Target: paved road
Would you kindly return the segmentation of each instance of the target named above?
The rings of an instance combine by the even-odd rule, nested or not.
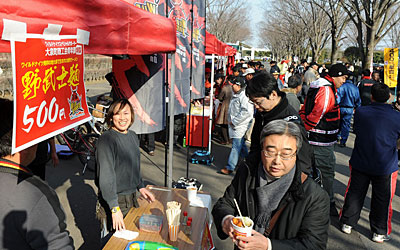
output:
[[[99,226],[95,218],[95,206],[97,189],[93,181],[94,173],[89,171],[81,176],[82,166],[76,156],[60,159],[60,165],[55,169],[48,164],[47,169],[48,182],[56,191],[65,210],[68,228],[73,238],[76,249],[100,249],[99,243]],[[369,190],[359,224],[353,231],[351,235],[346,235],[339,230],[337,217],[331,217],[331,225],[329,231],[328,249],[383,249],[387,250],[400,249],[400,184],[398,178],[396,196],[393,201],[392,240],[383,244],[376,244],[371,241],[368,219],[369,205],[371,194]],[[230,150],[229,146],[213,144],[212,152],[215,158],[213,166],[194,165],[190,164],[189,176],[200,180],[204,185],[203,190],[210,193],[214,203],[222,194],[234,176],[224,176],[216,172],[226,164]],[[347,148],[336,148],[336,179],[334,184],[335,196],[338,209],[343,205],[343,195],[345,191],[349,175],[348,162],[354,142],[354,135],[350,134]],[[149,156],[142,151],[141,158],[141,169],[144,180],[148,184],[164,185],[164,146],[160,143],[156,143],[155,156]],[[177,147],[174,153],[173,180],[186,175],[186,149]],[[87,84],[89,96],[95,96],[110,90],[107,83]],[[217,250],[233,249],[232,243],[228,240],[222,241],[217,238],[214,227],[212,231]]]

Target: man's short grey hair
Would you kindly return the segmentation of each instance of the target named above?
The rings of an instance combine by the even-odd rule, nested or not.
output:
[[[292,122],[289,122],[282,119],[278,119],[280,120],[275,120],[268,123],[263,129],[260,136],[261,148],[263,147],[264,140],[267,136],[272,135],[285,135],[293,137],[297,140],[296,141],[297,150],[299,150],[302,144],[302,137],[300,129],[298,125]]]

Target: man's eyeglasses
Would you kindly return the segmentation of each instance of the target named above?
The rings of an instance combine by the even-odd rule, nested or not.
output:
[[[268,158],[275,158],[279,156],[282,160],[290,160],[296,155],[297,151],[296,151],[292,154],[282,154],[274,151],[262,150],[265,157]]]
[[[249,99],[249,103],[254,105],[261,106],[261,105],[264,101],[266,98],[264,98],[260,101],[258,101],[254,102],[250,100]]]

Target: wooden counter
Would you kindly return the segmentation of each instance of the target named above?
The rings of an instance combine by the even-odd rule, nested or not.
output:
[[[155,195],[156,201],[152,203],[149,203],[145,200],[140,199],[139,201],[140,207],[131,209],[124,219],[126,229],[139,232],[139,236],[132,241],[151,241],[169,244],[183,250],[196,249],[201,249],[204,242],[203,234],[205,230],[208,220],[208,208],[190,207],[187,198],[187,191],[182,189],[171,189],[161,188],[169,191],[163,191],[152,189],[151,191]],[[183,211],[188,211],[188,217],[192,217],[192,233],[190,237],[184,234],[181,225],[180,227],[177,241],[173,242],[169,241],[167,220],[165,215],[166,205],[168,201],[176,201],[182,204],[181,209],[181,222],[183,217]],[[150,233],[142,231],[139,231],[139,218],[144,214],[151,214],[161,216],[163,217],[163,224],[160,233]],[[112,236],[103,249],[106,250],[124,250],[129,241]]]

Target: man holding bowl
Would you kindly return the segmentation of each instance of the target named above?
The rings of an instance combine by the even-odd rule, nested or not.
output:
[[[218,235],[222,239],[231,238],[239,249],[325,249],[328,237],[329,217],[330,206],[328,194],[315,182],[296,167],[296,154],[302,143],[302,137],[299,127],[294,123],[283,120],[275,120],[268,123],[261,132],[261,161],[255,159],[255,157],[247,159],[240,164],[232,182],[227,188],[223,197],[218,200],[212,211]],[[232,220],[240,212],[236,209],[234,198],[236,200],[243,216],[249,217],[254,223],[252,235],[247,237],[241,236],[235,237]]]

